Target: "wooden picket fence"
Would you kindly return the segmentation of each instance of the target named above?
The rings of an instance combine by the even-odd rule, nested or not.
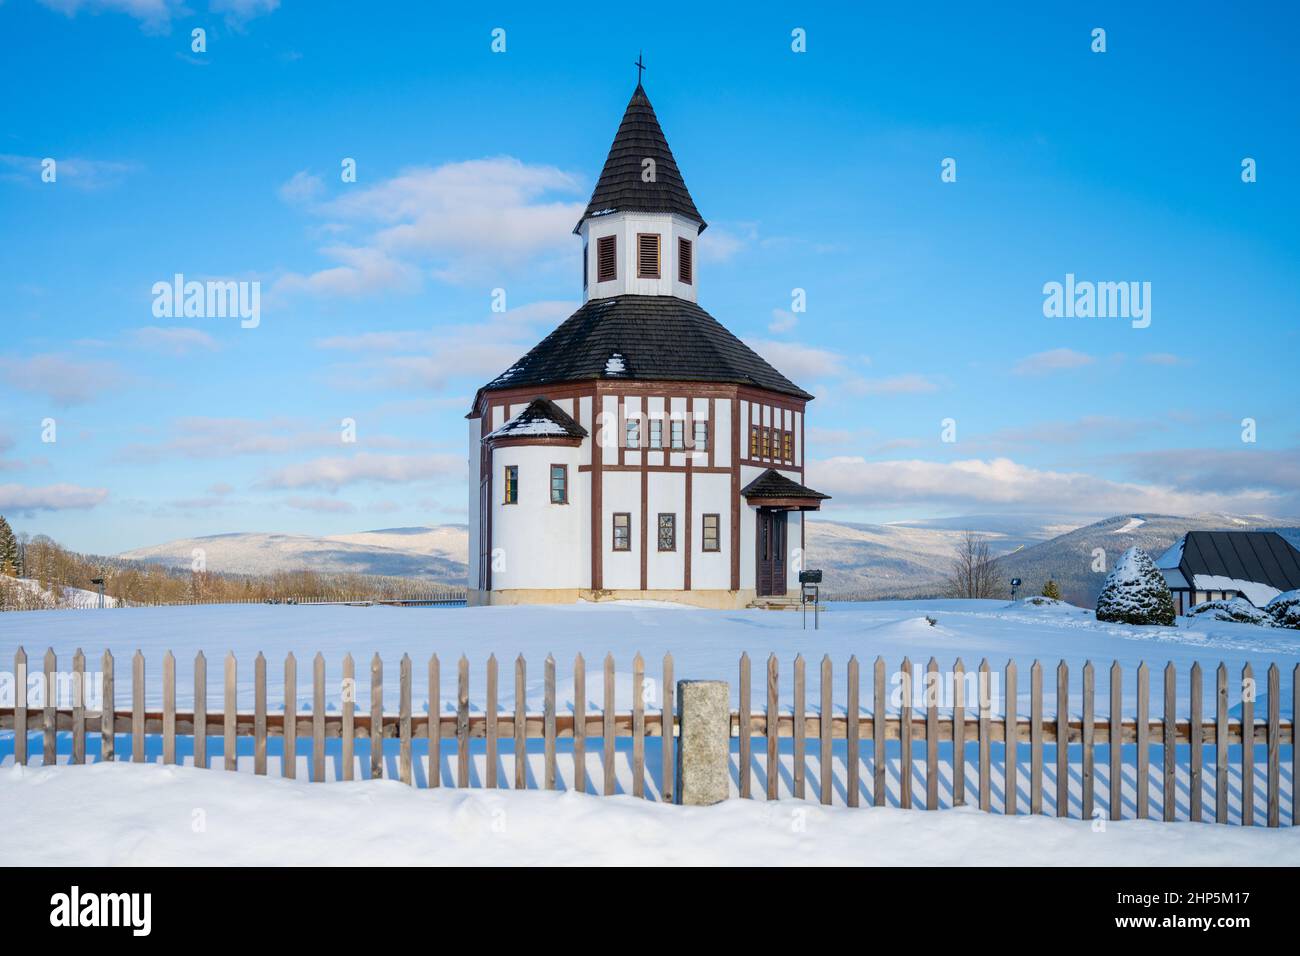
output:
[[[834,741],[845,741],[846,805],[861,804],[863,745],[870,741],[871,804],[888,806],[886,745],[896,741],[898,752],[898,807],[913,807],[914,755],[924,752],[925,809],[940,809],[940,752],[948,744],[951,786],[949,805],[966,805],[966,751],[976,748],[978,807],[990,812],[993,744],[1011,745],[1013,773],[1018,775],[1020,743],[1030,745],[1029,813],[1044,813],[1045,745],[1055,749],[1056,815],[1069,815],[1071,748],[1077,744],[1082,819],[1096,817],[1096,750],[1107,747],[1110,820],[1122,819],[1123,806],[1116,794],[1126,745],[1135,744],[1136,817],[1148,816],[1152,743],[1163,748],[1163,820],[1176,820],[1177,747],[1187,745],[1188,820],[1202,821],[1204,748],[1214,753],[1214,821],[1229,823],[1229,746],[1240,745],[1241,825],[1254,825],[1256,747],[1266,746],[1267,826],[1282,824],[1281,746],[1291,745],[1291,825],[1297,825],[1295,721],[1280,716],[1281,671],[1274,663],[1266,674],[1267,711],[1262,722],[1255,718],[1253,668],[1244,666],[1238,688],[1242,717],[1229,720],[1229,673],[1222,663],[1216,668],[1214,717],[1203,718],[1204,675],[1200,663],[1191,666],[1188,714],[1177,715],[1177,672],[1171,663],[1163,671],[1163,716],[1150,717],[1151,674],[1145,662],[1136,669],[1136,713],[1130,718],[1095,718],[1096,676],[1091,661],[1083,667],[1078,716],[1071,716],[1069,668],[1063,660],[1056,669],[1055,717],[1044,717],[1043,667],[1036,661],[1030,669],[1030,711],[1017,713],[1017,665],[1011,660],[1001,672],[1003,710],[993,711],[988,661],[976,670],[977,701],[965,700],[966,669],[959,659],[949,673],[952,701],[942,706],[939,664],[932,658],[920,676],[925,704],[914,706],[914,666],[906,657],[896,675],[901,692],[892,713],[885,660],[877,658],[872,669],[872,711],[862,711],[860,666],[856,656],[847,661],[844,713],[834,712],[834,668],[829,656],[820,662],[820,710],[806,708],[806,662],[801,654],[793,662],[793,708],[781,710],[778,658],[767,660],[765,709],[753,711],[750,655],[741,654],[738,675],[739,709],[731,713],[731,736],[738,739],[738,791],[743,799],[753,796],[753,738],[766,742],[766,798],[777,799],[780,740],[793,741],[792,796],[806,797],[805,766],[809,739],[818,746],[820,801],[831,804]],[[527,665],[522,655],[515,660],[513,709],[501,710],[498,659],[488,657],[483,713],[470,713],[469,661],[458,660],[455,713],[412,713],[413,664],[408,654],[399,662],[399,711],[384,712],[382,658],[371,659],[369,712],[358,710],[354,658],[344,656],[341,711],[326,711],[325,657],[313,658],[311,714],[297,714],[297,661],[290,653],[284,664],[284,712],[268,713],[265,656],[254,660],[254,711],[238,711],[238,663],[233,653],[225,658],[223,711],[208,712],[207,661],[202,651],[195,657],[193,710],[176,711],[176,659],[169,650],[162,661],[162,710],[145,707],[145,659],[139,651],[131,659],[131,709],[115,708],[114,658],[107,650],[102,657],[102,710],[89,712],[84,706],[85,658],[79,649],[73,657],[71,708],[56,706],[57,660],[52,648],[44,657],[45,698],[41,707],[27,707],[27,656],[20,647],[15,656],[15,706],[0,709],[0,729],[14,729],[14,761],[25,764],[35,716],[43,739],[43,765],[57,763],[57,734],[72,733],[71,763],[85,763],[87,734],[101,734],[101,760],[114,760],[117,735],[130,734],[132,762],[145,761],[145,735],[161,735],[163,763],[177,763],[177,737],[193,737],[193,765],[207,768],[208,737],[222,737],[224,769],[236,770],[237,738],[253,738],[254,773],[267,773],[267,738],[283,738],[282,775],[294,777],[299,738],[311,739],[310,779],[326,780],[326,739],[341,738],[343,780],[353,780],[356,740],[394,738],[399,741],[398,779],[413,784],[413,740],[427,740],[428,786],[440,786],[442,743],[455,741],[455,786],[471,787],[471,741],[481,739],[487,755],[482,786],[499,788],[498,743],[513,740],[514,788],[527,788],[527,740],[544,740],[544,789],[557,788],[557,740],[572,740],[573,789],[588,790],[586,750],[588,737],[602,741],[603,794],[616,794],[615,740],[631,738],[632,795],[646,797],[646,740],[659,737],[662,750],[660,799],[671,802],[674,738],[680,730],[672,699],[673,655],[662,658],[662,707],[647,708],[645,662],[639,653],[633,659],[632,711],[615,711],[615,657],[603,661],[603,706],[597,714],[586,713],[586,665],[580,653],[574,661],[572,713],[557,713],[555,657],[544,661],[544,706],[541,714],[526,711]],[[1109,669],[1109,711],[1122,715],[1124,672],[1117,661]],[[427,663],[428,700],[441,701],[440,661],[435,653]],[[370,747],[370,777],[383,777],[383,747]],[[1004,787],[1003,813],[1016,815],[1018,783]],[[1293,700],[1300,700],[1299,664],[1292,672]]]

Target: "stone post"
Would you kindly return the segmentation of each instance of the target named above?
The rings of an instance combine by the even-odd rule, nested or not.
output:
[[[730,726],[729,685],[724,681],[680,680],[677,685],[677,708],[680,724],[675,776],[676,803],[686,805],[711,805],[727,799],[729,794],[729,760]]]

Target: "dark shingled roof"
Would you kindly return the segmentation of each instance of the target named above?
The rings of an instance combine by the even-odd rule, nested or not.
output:
[[[742,489],[741,496],[748,498],[806,498],[829,499],[831,496],[813,490],[793,480],[770,467]]]
[[[1283,592],[1300,588],[1300,553],[1279,534],[1271,531],[1191,531],[1186,534],[1179,568],[1190,581],[1192,575],[1219,575],[1234,579],[1266,584]]]
[[[482,389],[486,391],[597,379],[621,379],[651,381],[716,382],[748,385],[811,400],[813,396],[796,386],[695,303],[672,296],[625,295],[590,300],[521,359]]]
[[[547,437],[584,438],[589,432],[550,399],[539,396],[531,401],[522,411],[491,433],[484,439],[523,437],[528,436]]]
[[[689,193],[653,109],[643,88],[639,83],[628,105],[587,208],[573,232],[578,233],[582,221],[593,215],[618,211],[677,213],[698,223],[701,232],[707,227]],[[642,180],[643,162],[648,157],[655,162],[655,182],[646,182]]]

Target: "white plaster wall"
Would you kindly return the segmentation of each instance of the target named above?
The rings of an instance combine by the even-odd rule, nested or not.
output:
[[[647,584],[650,589],[680,589],[684,582],[685,473],[650,473],[648,481],[648,513]],[[671,552],[659,552],[658,547],[658,516],[660,512],[677,514],[676,550]]]
[[[692,589],[730,589],[730,476],[725,474],[693,474],[692,497]],[[719,514],[720,552],[703,552],[703,516],[706,512]]]
[[[641,519],[641,485],[639,472],[603,472],[602,477],[602,505],[601,544],[603,559],[603,586],[607,589],[640,589]],[[631,535],[631,551],[613,551],[613,515],[616,511],[630,513]]]
[[[492,575],[493,589],[524,588],[578,588],[590,577],[581,565],[583,516],[590,508],[590,499],[580,495],[582,487],[578,480],[578,448],[566,446],[507,446],[493,451],[494,484],[493,495],[493,551],[500,549]],[[549,503],[549,467],[552,463],[569,465],[569,503],[562,505]],[[503,504],[504,468],[507,464],[519,467],[519,501],[513,505]]]
[[[479,582],[480,519],[480,473],[481,451],[480,441],[482,421],[478,418],[471,418],[467,420],[468,474],[468,569],[467,578],[470,587],[477,587]]]

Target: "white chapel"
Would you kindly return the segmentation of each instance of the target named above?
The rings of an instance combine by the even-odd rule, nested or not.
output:
[[[582,241],[583,306],[512,366],[478,390],[469,415],[469,600],[471,604],[572,602],[576,600],[659,599],[720,608],[783,600],[796,591],[806,512],[818,510],[826,496],[804,486],[805,411],[813,396],[790,381],[697,305],[700,276],[694,245],[706,226],[687,189],[644,88],[637,84],[586,210],[574,231]]]

